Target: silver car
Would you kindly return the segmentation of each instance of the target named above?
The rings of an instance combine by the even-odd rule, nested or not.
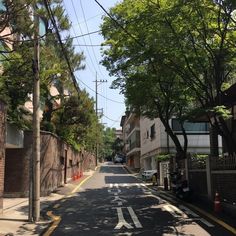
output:
[[[154,179],[153,178],[154,175],[157,179],[157,170],[145,170],[147,171],[143,171],[142,175],[142,179],[146,181]]]

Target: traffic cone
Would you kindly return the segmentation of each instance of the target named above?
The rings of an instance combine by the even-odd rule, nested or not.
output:
[[[215,196],[214,205],[214,212],[218,213],[222,210],[221,205],[219,194],[216,190]]]

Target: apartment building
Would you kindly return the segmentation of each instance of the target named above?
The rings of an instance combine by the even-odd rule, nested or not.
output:
[[[122,116],[120,126],[121,124],[123,136],[122,137],[124,141],[124,149],[123,151],[126,155],[126,162],[129,167],[135,169],[140,169],[140,118],[135,113],[127,112],[125,116]]]
[[[139,168],[142,170],[146,170],[157,169],[161,172],[163,177],[168,171],[168,162],[159,163],[157,167],[157,156],[160,154],[175,154],[176,152],[174,143],[167,133],[165,132],[165,128],[159,118],[154,119],[152,120],[145,117],[139,117],[132,113],[128,113],[122,117],[121,122],[124,144],[125,142],[124,151],[127,156],[127,164],[132,168]],[[209,124],[206,122],[185,122],[184,126],[187,134],[188,140],[188,153],[203,154],[210,154],[210,147]],[[184,140],[182,133],[180,124],[176,118],[173,118],[169,121],[170,125],[182,144],[183,144]],[[222,142],[219,137],[219,144],[220,150],[222,147]]]

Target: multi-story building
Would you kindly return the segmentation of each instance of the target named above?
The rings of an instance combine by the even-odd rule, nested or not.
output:
[[[125,144],[124,148],[124,152],[127,156],[127,163],[130,167],[135,168],[140,168],[144,170],[158,169],[159,173],[164,171],[162,177],[167,174],[168,170],[168,162],[162,164],[157,166],[157,156],[161,154],[175,154],[176,152],[174,143],[167,133],[166,134],[165,128],[159,118],[154,119],[152,120],[145,117],[139,117],[132,113],[127,113],[127,115],[122,117],[121,122],[122,129],[123,133],[123,139]],[[210,152],[209,123],[205,122],[185,122],[184,126],[187,134],[188,140],[188,153],[203,154],[209,154]],[[169,121],[172,129],[175,133],[179,139],[181,144],[183,144],[184,140],[182,133],[180,124],[177,119],[173,118]],[[219,137],[219,144],[220,150],[222,147],[221,140]]]
[[[128,166],[134,169],[139,169],[140,167],[140,118],[136,115],[133,113],[129,112],[124,116],[122,116],[121,123],[123,135],[124,145],[124,152],[126,155],[126,162]]]
[[[158,154],[169,153],[171,154],[176,152],[174,143],[166,132],[164,127],[159,118],[151,120],[147,118],[143,117],[140,119],[141,141],[141,166],[145,169],[156,169],[156,157]],[[188,122],[184,124],[188,139],[188,153],[209,154],[210,150],[209,128],[209,124],[206,122],[196,123]],[[177,119],[173,118],[169,121],[173,131],[174,131],[181,143],[183,144],[184,140],[181,129],[180,124]]]

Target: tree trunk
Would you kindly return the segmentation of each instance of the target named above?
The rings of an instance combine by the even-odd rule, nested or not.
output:
[[[179,139],[178,138],[174,133],[168,122],[166,122],[166,120],[161,117],[160,118],[160,119],[163,124],[165,128],[165,130],[167,133],[171,138],[175,145],[176,151],[177,152],[176,155],[176,161],[186,158],[186,150],[184,150],[180,143]]]

